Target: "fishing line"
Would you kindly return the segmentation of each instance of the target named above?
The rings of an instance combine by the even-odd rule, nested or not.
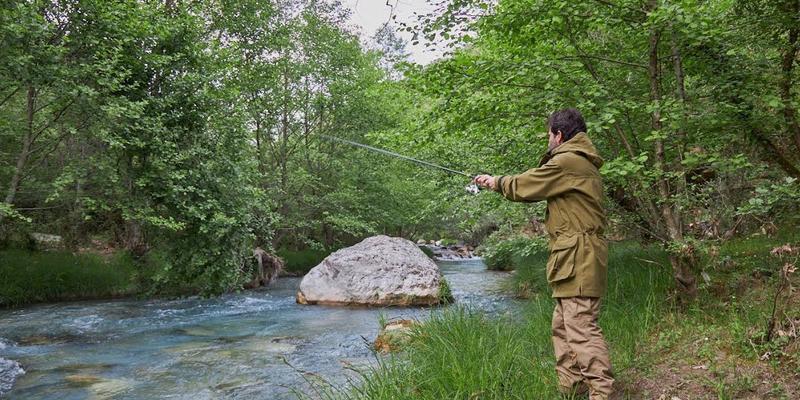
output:
[[[426,166],[442,170],[454,174],[465,176],[471,179],[474,177],[466,173],[445,167],[431,163],[426,161],[420,160],[407,156],[387,150],[364,144],[341,138],[324,135],[318,135],[327,139],[341,142],[362,148],[377,152],[394,157],[399,158],[416,163],[420,165]]]
[[[371,151],[412,162],[420,165],[444,171],[451,174],[459,175],[474,179],[474,176],[466,173],[425,161],[380,148],[349,140],[337,137],[320,134],[319,136],[326,139],[343,143]],[[472,183],[465,188],[469,192],[475,194],[481,189],[473,183]]]

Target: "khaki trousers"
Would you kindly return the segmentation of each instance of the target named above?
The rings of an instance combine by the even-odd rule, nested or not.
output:
[[[557,298],[552,323],[552,336],[556,359],[556,366],[559,382],[559,390],[565,394],[580,394],[588,388],[590,400],[606,400],[612,393],[613,377],[608,348],[603,336],[602,331],[597,323],[600,307],[600,298],[584,297],[570,297],[566,298]]]

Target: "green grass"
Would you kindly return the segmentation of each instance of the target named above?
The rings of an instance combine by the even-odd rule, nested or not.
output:
[[[330,254],[330,251],[308,249],[304,250],[293,250],[282,248],[277,250],[277,255],[283,259],[285,263],[285,271],[291,273],[304,275],[311,269],[317,265],[326,257]]]
[[[546,280],[545,268],[549,253],[545,250],[537,250],[529,253],[515,252],[511,258],[513,267],[515,272],[513,279],[509,280],[509,289],[513,291],[521,298],[528,298],[537,293],[545,293],[550,290]]]
[[[22,250],[0,250],[0,307],[18,306],[30,303],[95,298],[105,298],[131,294],[136,291],[135,276],[135,267],[133,261],[128,255],[118,254],[107,260],[95,254],[81,254],[77,255],[67,252],[33,252]]]
[[[668,393],[667,399],[674,395],[692,398],[734,399],[738,398],[787,399],[800,393],[800,386],[794,376],[800,375],[800,341],[784,336],[765,342],[764,335],[772,308],[772,303],[779,277],[778,270],[786,261],[769,254],[771,249],[785,243],[800,245],[800,237],[796,230],[781,231],[775,238],[759,235],[731,240],[719,245],[719,254],[715,257],[706,257],[703,261],[703,269],[709,277],[709,282],[702,281],[698,298],[687,310],[669,310],[662,315],[658,324],[654,326],[639,358],[640,368],[633,380],[661,384],[664,380],[661,370],[691,370],[699,365],[703,368],[685,376],[680,384],[682,392]],[[800,297],[795,294],[794,299],[781,303],[786,306],[784,317],[800,320]],[[657,397],[658,393],[646,391],[638,394],[643,398]],[[794,276],[794,286],[800,285],[800,277]],[[669,382],[668,386],[677,386],[678,382]]]
[[[434,315],[414,333],[412,344],[402,353],[380,359],[378,366],[363,374],[363,381],[347,390],[317,390],[328,398],[386,399],[549,399],[558,397],[550,330],[553,302],[548,292],[535,295],[520,314],[491,318],[477,311],[456,307]],[[667,295],[671,279],[665,253],[655,248],[642,248],[633,242],[613,245],[609,257],[609,292],[605,299],[600,323],[610,344],[613,364],[617,373],[623,373],[635,363],[639,344],[668,305]],[[535,270],[544,275],[540,264]]]
[[[508,238],[492,238],[485,244],[481,246],[480,251],[482,257],[489,270],[509,271],[518,269],[533,261],[540,259],[543,254],[546,260],[547,252],[546,240],[543,238],[533,238],[523,235],[519,235]]]

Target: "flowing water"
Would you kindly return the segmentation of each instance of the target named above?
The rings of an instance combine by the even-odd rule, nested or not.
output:
[[[296,398],[295,390],[309,390],[307,379],[315,377],[339,384],[356,375],[347,366],[364,369],[376,361],[369,345],[378,332],[379,314],[387,318],[426,318],[440,309],[400,308],[351,308],[297,305],[294,297],[300,278],[281,278],[266,290],[233,294],[213,299],[133,300],[65,303],[37,306],[0,313],[0,396],[16,399],[255,399]],[[438,263],[452,288],[457,303],[494,314],[514,310],[519,304],[502,291],[501,284],[507,274],[488,271],[480,260]]]

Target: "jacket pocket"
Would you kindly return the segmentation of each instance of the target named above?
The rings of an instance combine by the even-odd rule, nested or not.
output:
[[[553,283],[565,280],[575,276],[575,261],[577,249],[577,245],[578,235],[564,236],[560,237],[553,243],[547,265],[547,276],[548,282]]]

